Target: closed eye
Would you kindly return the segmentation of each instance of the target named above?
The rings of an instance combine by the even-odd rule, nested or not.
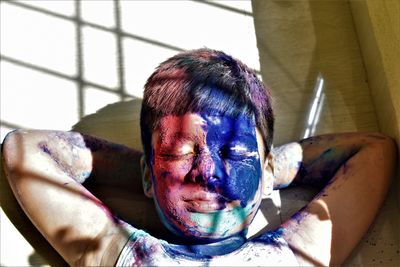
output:
[[[222,158],[234,160],[241,160],[245,158],[246,158],[246,150],[238,150],[231,147],[225,147],[221,149],[220,154],[222,157]]]
[[[188,159],[194,156],[194,153],[190,152],[188,153],[183,154],[167,153],[162,153],[157,156],[161,158],[163,159],[170,160],[179,160]]]
[[[192,144],[184,144],[180,145],[176,145],[175,147],[166,147],[162,148],[159,150],[158,157],[169,160],[176,160],[185,159],[193,157],[194,153],[194,148]]]
[[[224,147],[222,148],[220,153],[223,158],[234,160],[242,160],[251,157],[258,157],[258,152],[256,151],[250,151],[250,149],[243,145],[237,144],[238,145]]]

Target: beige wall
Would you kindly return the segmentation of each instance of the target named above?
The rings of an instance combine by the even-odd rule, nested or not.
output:
[[[369,0],[367,1],[350,1],[350,4],[357,32],[367,74],[368,82],[377,114],[378,121],[381,131],[395,138],[400,145],[399,133],[400,131],[400,1],[396,0]]]
[[[261,73],[264,81],[272,90],[275,102],[276,120],[275,145],[302,138],[309,125],[308,121],[312,113],[311,108],[316,96],[315,88],[318,82],[318,76],[322,77],[324,81],[322,94],[324,99],[319,99],[321,110],[318,118],[311,123],[315,130],[314,134],[356,131],[375,131],[379,130],[367,80],[362,57],[348,1],[270,1],[256,0],[252,2],[257,40],[260,55]]]
[[[377,114],[378,123],[381,131],[395,138],[400,152],[400,1],[396,0],[369,0],[367,1],[350,1],[350,3],[363,57],[369,85]],[[400,173],[399,171],[394,183],[397,188],[397,198],[398,204],[400,207]]]

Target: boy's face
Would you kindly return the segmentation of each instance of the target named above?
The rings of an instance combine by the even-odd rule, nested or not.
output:
[[[246,229],[256,214],[261,201],[262,173],[264,166],[264,156],[261,136],[256,129],[254,120],[242,115],[234,117],[202,113],[189,113],[182,116],[164,116],[159,122],[159,126],[152,136],[153,157],[151,166],[154,195],[157,209],[164,224],[171,230],[180,235],[201,239],[219,239],[229,237]]]

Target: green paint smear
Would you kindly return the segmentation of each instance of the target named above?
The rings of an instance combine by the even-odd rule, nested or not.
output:
[[[191,216],[192,221],[196,223],[199,230],[205,233],[212,235],[217,235],[221,237],[228,235],[230,235],[229,231],[235,229],[242,224],[245,220],[250,211],[252,205],[248,205],[244,208],[240,206],[234,208],[230,211],[218,211],[211,213],[192,213]]]

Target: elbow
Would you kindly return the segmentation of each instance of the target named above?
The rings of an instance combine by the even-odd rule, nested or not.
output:
[[[367,144],[366,148],[368,152],[369,157],[374,157],[373,159],[379,163],[381,171],[382,171],[384,176],[390,178],[394,177],[396,171],[396,167],[398,160],[398,151],[396,142],[393,138],[381,133],[370,133],[366,135],[367,139]]]
[[[396,143],[394,139],[391,137],[382,133],[378,132],[373,132],[371,133],[367,133],[364,135],[368,142],[369,143],[381,144],[394,148],[396,147]]]
[[[389,158],[394,160],[396,162],[398,153],[397,149],[397,145],[394,139],[391,137],[382,133],[376,132],[377,133],[373,133],[367,134],[368,142],[371,146],[375,147],[379,147],[382,152],[386,158]]]
[[[1,150],[2,154],[3,166],[8,178],[10,173],[17,171],[17,170],[20,165],[20,161],[21,157],[20,152],[21,151],[20,146],[22,145],[23,141],[22,131],[20,130],[15,130],[13,131],[8,133],[4,139],[2,144],[2,148]]]
[[[29,142],[29,137],[31,132],[26,130],[16,130],[7,134],[3,141],[2,148],[2,162],[4,171],[9,181],[14,180],[23,172],[26,167],[25,156],[27,155],[29,148],[28,144]]]

